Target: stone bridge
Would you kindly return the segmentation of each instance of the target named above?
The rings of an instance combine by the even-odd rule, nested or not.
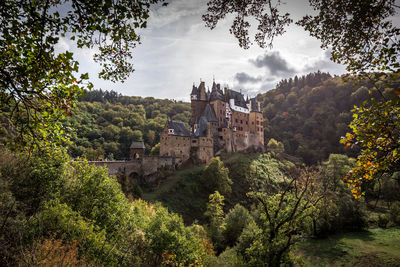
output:
[[[157,172],[161,168],[167,167],[175,169],[182,164],[182,159],[177,157],[157,156],[145,156],[141,158],[128,161],[89,161],[89,164],[100,166],[106,166],[108,169],[110,174],[114,175],[120,173],[130,177],[135,176],[147,176]]]

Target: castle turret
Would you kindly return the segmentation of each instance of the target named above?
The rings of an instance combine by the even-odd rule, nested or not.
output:
[[[198,88],[194,84],[193,86],[191,94],[191,108],[192,114],[191,121],[190,123],[192,127],[192,131],[196,130],[195,129],[195,125],[201,115],[202,114],[207,103],[208,98],[207,95],[204,82],[201,82]]]
[[[195,85],[193,83],[193,86],[191,94],[191,100],[199,100],[199,91]]]
[[[198,90],[199,90],[200,99],[198,100],[206,101],[207,99],[205,84],[205,83],[206,82],[202,81],[199,86]]]

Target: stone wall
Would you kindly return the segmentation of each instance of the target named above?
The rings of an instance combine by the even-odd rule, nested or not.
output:
[[[139,159],[128,161],[89,161],[89,164],[100,166],[106,166],[108,169],[110,174],[114,175],[119,173],[124,175],[130,176],[134,174],[142,176],[147,176],[157,172],[160,168],[169,167],[174,169],[179,166],[183,163],[183,159],[178,157],[149,156],[145,156]]]
[[[190,155],[191,137],[180,136],[176,136],[165,134],[163,133],[160,138],[160,156],[173,156],[181,158],[185,160],[189,159]]]

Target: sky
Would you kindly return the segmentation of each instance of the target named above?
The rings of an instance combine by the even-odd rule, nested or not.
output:
[[[238,42],[229,32],[232,21],[232,16],[220,21],[214,30],[207,29],[200,16],[206,12],[207,0],[170,0],[167,7],[152,8],[148,22],[148,27],[140,32],[142,44],[135,48],[133,54],[133,61],[135,72],[123,83],[114,83],[98,79],[97,74],[100,70],[100,66],[91,59],[95,51],[87,50],[75,50],[75,56],[79,60],[81,72],[89,72],[89,76],[96,89],[113,90],[125,95],[161,98],[189,101],[189,96],[193,83],[198,86],[200,81],[205,81],[206,87],[211,87],[213,80],[217,83],[242,92],[252,97],[258,94],[274,88],[281,79],[302,75],[319,70],[339,75],[345,73],[344,66],[336,64],[329,60],[329,51],[320,49],[320,42],[311,36],[300,27],[293,24],[287,28],[287,33],[275,39],[273,49],[262,49],[255,44],[249,49],[245,50],[239,47]],[[295,21],[310,12],[307,0],[286,0],[286,4],[282,6],[282,10],[289,12]],[[68,41],[62,41],[59,45],[61,49],[73,49]]]

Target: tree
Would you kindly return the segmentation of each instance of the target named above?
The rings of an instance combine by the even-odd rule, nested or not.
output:
[[[151,149],[150,154],[151,155],[159,155],[160,151],[160,143],[155,144]]]
[[[77,76],[79,63],[74,58],[72,53],[68,51],[57,51],[56,47],[65,37],[75,42],[78,48],[97,48],[99,52],[95,54],[94,58],[102,67],[99,77],[113,81],[123,81],[133,71],[132,64],[128,61],[132,56],[132,50],[140,41],[140,36],[136,33],[136,29],[146,27],[150,4],[158,2],[160,0],[118,1],[103,1],[99,0],[91,1],[69,0],[42,1],[24,0],[18,1],[6,0],[0,2],[0,126],[8,135],[8,141],[23,145],[36,145],[42,141],[62,141],[64,134],[62,127],[56,122],[66,115],[71,115],[71,109],[74,103],[85,87],[91,88],[87,73]],[[58,12],[65,9],[64,13]]]
[[[217,191],[213,192],[215,193],[209,195],[209,201],[207,204],[207,211],[203,214],[209,218],[209,233],[210,237],[214,243],[214,247],[220,252],[222,251],[223,244],[223,233],[226,227],[225,218],[223,209],[224,203],[224,196]]]
[[[284,147],[283,143],[278,141],[273,138],[271,138],[268,143],[267,146],[268,148],[273,149],[278,149],[283,151],[284,149]]]
[[[224,167],[223,163],[218,156],[211,159],[209,164],[205,168],[201,177],[202,182],[211,192],[216,190],[224,194],[228,194],[231,192],[231,188],[232,180],[228,177],[229,172],[228,168]]]
[[[257,201],[259,214],[254,223],[250,223],[244,230],[239,239],[237,250],[243,257],[249,266],[281,266],[281,264],[291,264],[290,250],[294,242],[294,236],[301,233],[315,215],[317,210],[317,205],[323,196],[316,189],[317,182],[319,175],[317,172],[304,170],[298,177],[293,177],[286,187],[279,193],[274,195],[270,195],[260,192],[252,192],[248,195]]]
[[[249,223],[253,221],[247,209],[239,204],[236,204],[227,214],[225,218],[226,227],[224,233],[223,233],[226,245],[232,248],[236,244],[243,230]]]

